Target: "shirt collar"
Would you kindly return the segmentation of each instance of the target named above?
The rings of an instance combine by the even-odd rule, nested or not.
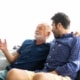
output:
[[[72,33],[64,34],[59,38],[62,38],[73,37],[74,35],[72,32],[70,32]]]

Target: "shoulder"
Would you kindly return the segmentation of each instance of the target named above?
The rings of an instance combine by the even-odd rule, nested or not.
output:
[[[26,39],[28,40],[26,40],[22,43],[23,45],[27,44],[31,44],[34,43],[34,40]]]
[[[26,39],[28,40],[24,40],[21,46],[18,50],[20,54],[20,50],[21,51],[28,48],[28,47],[32,46],[32,45],[34,42],[34,40]]]
[[[75,38],[78,40],[76,41],[80,41],[80,36],[79,36]]]
[[[75,44],[76,42],[79,46],[80,44],[80,36],[76,37],[75,38]]]

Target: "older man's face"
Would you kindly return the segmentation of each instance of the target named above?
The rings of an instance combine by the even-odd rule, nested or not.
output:
[[[47,35],[46,37],[47,32],[46,27],[44,24],[39,24],[36,29],[35,34],[35,38],[41,40],[42,40],[46,39]]]

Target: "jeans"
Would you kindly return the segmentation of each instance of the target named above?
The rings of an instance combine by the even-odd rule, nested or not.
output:
[[[8,70],[5,69],[5,70],[0,71],[0,80],[6,80],[6,77]]]

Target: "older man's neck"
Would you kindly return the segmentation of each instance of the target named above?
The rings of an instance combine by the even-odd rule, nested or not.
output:
[[[36,44],[38,45],[42,44],[46,42],[46,40],[36,40]]]

